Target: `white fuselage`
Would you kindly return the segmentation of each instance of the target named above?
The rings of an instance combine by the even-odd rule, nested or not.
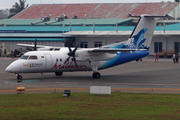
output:
[[[81,50],[76,52],[78,53],[74,56],[76,56],[77,66],[75,64],[71,56],[69,60],[65,64],[65,62],[68,57],[69,49],[67,48],[61,48],[60,51],[36,51],[28,52],[22,56],[22,57],[10,64],[6,69],[7,72],[14,73],[36,73],[55,72],[63,72],[82,71],[89,71],[93,70],[91,66],[96,66],[98,70],[101,69],[105,69],[111,67],[128,62],[135,60],[139,60],[139,59],[148,55],[150,51],[136,51],[129,53],[120,53],[122,52],[116,53],[101,53],[97,52],[93,53]]]
[[[68,48],[61,48],[61,50],[59,51],[34,51],[26,53],[27,54],[23,55],[28,57],[24,59],[21,58],[15,61],[9,65],[6,69],[7,72],[16,73],[35,73],[54,72],[59,72],[78,71],[92,71],[91,66],[88,60],[88,59],[92,58],[93,59],[98,59],[100,56],[100,59],[104,58],[100,53],[100,55],[97,53],[90,54],[87,52],[82,52],[78,53],[77,57],[77,67],[71,57],[66,63],[64,63],[65,61],[69,56],[67,55],[69,51]],[[100,63],[99,61],[98,68],[100,68],[105,62],[106,61],[101,61]],[[113,54],[109,56],[106,56],[110,59],[114,58],[117,56]],[[35,57],[36,55],[37,59],[35,58],[31,59],[31,57]],[[83,56],[83,59],[82,57],[78,57],[79,56]],[[84,59],[85,58],[87,59]]]

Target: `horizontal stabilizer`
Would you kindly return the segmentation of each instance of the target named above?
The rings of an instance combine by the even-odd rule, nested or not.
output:
[[[135,16],[131,14],[129,14],[128,17],[138,17],[138,18],[143,16],[146,17],[160,18],[166,18],[173,19],[175,18],[167,14],[163,16],[156,16],[152,15],[144,14],[140,16],[136,16],[135,14]]]

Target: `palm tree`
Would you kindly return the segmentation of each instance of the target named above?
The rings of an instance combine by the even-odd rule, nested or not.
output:
[[[10,9],[11,16],[10,14],[9,18],[22,11],[22,10],[27,8],[29,4],[28,3],[25,7],[26,0],[19,0],[19,5],[16,1],[15,4],[16,5],[12,5],[14,6]]]

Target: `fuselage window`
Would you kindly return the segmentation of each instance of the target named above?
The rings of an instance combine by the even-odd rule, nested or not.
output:
[[[60,62],[62,62],[62,59],[60,57]]]
[[[54,51],[59,51],[61,49],[59,48],[55,48]]]
[[[30,56],[29,59],[37,59],[37,56]]]
[[[24,59],[24,60],[28,59],[29,56],[28,55],[24,55],[20,57],[20,59]]]
[[[58,59],[56,59],[56,62],[58,62]]]

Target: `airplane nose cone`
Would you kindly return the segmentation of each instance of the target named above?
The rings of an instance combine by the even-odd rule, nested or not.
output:
[[[17,63],[15,62],[11,63],[5,70],[6,72],[13,73],[17,72]]]
[[[12,66],[9,65],[5,70],[7,72],[12,72],[13,70]]]

